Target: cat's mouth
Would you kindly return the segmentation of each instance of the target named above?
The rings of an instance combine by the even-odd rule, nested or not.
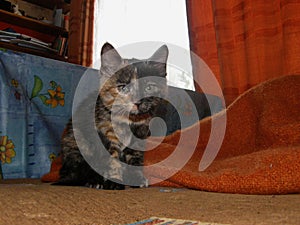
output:
[[[132,111],[134,112],[130,112],[129,117],[130,121],[134,122],[138,122],[143,121],[151,117],[150,113],[146,112],[144,113],[138,112]]]
[[[141,112],[135,104],[134,106],[131,110],[129,114],[129,119],[133,122],[138,122],[148,119],[150,117],[150,113],[148,112]]]

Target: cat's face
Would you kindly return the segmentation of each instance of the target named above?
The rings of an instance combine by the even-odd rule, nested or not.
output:
[[[168,55],[168,50],[166,46],[163,46],[156,51],[149,59],[142,60],[134,59],[123,59],[114,48],[110,44],[106,43],[102,48],[101,57],[101,67],[100,71],[101,81],[105,80],[105,81],[100,91],[100,96],[104,105],[108,108],[116,110],[118,112],[131,115],[152,114],[156,107],[164,97],[167,91],[166,76],[166,63]]]

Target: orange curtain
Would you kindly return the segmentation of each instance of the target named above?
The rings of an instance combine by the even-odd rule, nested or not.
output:
[[[205,0],[201,1],[197,0],[186,0],[190,36],[191,50],[205,61],[215,75],[223,91],[227,105],[231,103],[236,97],[251,87],[268,79],[289,74],[300,74],[300,0]],[[200,71],[194,70],[194,76],[201,76]],[[201,88],[196,87],[197,91]]]
[[[92,62],[93,36],[94,10],[94,0],[72,0],[70,8],[70,27],[69,36],[68,57],[68,61],[72,63],[79,64],[85,66],[91,66]]]

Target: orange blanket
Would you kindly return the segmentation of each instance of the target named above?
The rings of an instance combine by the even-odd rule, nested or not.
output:
[[[169,172],[178,168],[161,165],[145,170],[151,184],[163,180],[155,185],[175,187],[184,187],[207,191],[231,193],[256,194],[275,194],[300,193],[300,76],[295,75],[277,78],[263,83],[249,90],[242,95],[225,110],[190,127],[167,136],[159,146],[145,153],[145,165],[149,166],[168,158],[175,148],[181,135],[185,135],[192,138],[198,125],[200,128],[200,134],[193,155],[183,168],[166,180]],[[205,171],[199,171],[199,164],[209,139],[212,119],[218,120],[227,113],[227,123],[224,139],[216,158]],[[190,151],[190,143],[187,141],[175,151]],[[157,142],[155,138],[147,140],[149,147]]]
[[[151,184],[160,186],[183,187],[207,191],[230,193],[253,194],[277,194],[300,193],[300,75],[292,75],[278,78],[265,82],[249,90],[242,95],[225,110],[211,117],[207,118],[188,128],[174,133],[168,136],[154,149],[145,153],[145,172]],[[204,171],[199,171],[199,164],[204,152],[211,133],[211,123],[213,118],[216,122],[226,114],[227,118],[226,129],[223,142],[215,159]],[[186,152],[193,151],[190,159],[184,166],[179,163],[176,169],[176,161],[172,167],[162,165],[150,166],[169,158],[175,149],[181,136],[194,137],[198,126],[200,126],[200,133],[196,146],[191,146],[190,141],[186,141],[175,151],[180,151],[179,157]],[[61,165],[60,158],[52,163],[51,172],[42,177],[42,181],[52,182],[58,180],[58,171]],[[147,142],[148,148],[158,143],[157,138],[150,138]],[[180,170],[166,180],[168,172]]]

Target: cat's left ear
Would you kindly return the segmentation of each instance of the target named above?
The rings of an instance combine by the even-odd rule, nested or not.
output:
[[[121,57],[117,51],[111,44],[107,43],[105,43],[102,48],[101,53],[101,66],[100,70],[103,74],[112,75],[119,67],[122,63],[123,62]]]
[[[165,45],[161,46],[149,59],[149,61],[162,63],[165,64],[166,64],[169,52],[168,47]]]

